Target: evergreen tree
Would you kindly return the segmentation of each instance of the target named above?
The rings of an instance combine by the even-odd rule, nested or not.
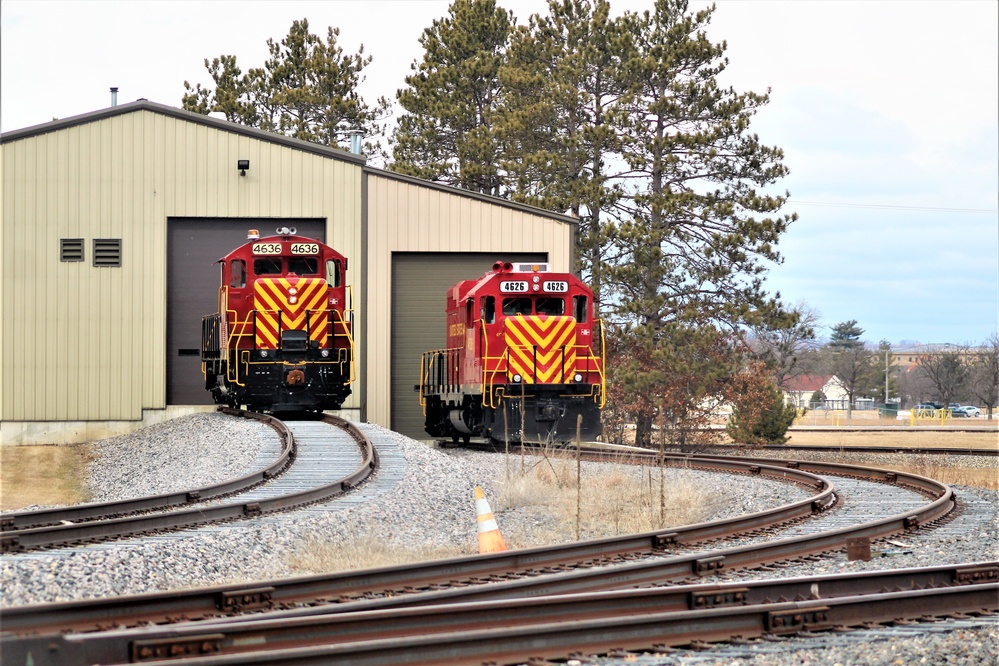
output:
[[[607,225],[606,302],[622,333],[643,338],[641,345],[659,348],[675,344],[671,332],[693,326],[710,326],[734,331],[746,326],[772,331],[794,327],[799,318],[763,290],[765,263],[782,261],[775,244],[796,215],[779,213],[788,195],[770,195],[763,191],[788,173],[780,149],[765,146],[748,130],[753,113],[768,102],[768,96],[719,88],[717,77],[726,67],[725,44],[712,44],[703,34],[714,8],[691,14],[684,0],[657,0],[654,11],[619,19],[633,38],[616,74],[628,88],[618,107],[626,113],[619,159],[627,168],[618,179],[623,195],[616,205],[614,222]],[[741,380],[742,357],[734,345],[728,362],[714,366],[732,386]]]
[[[504,146],[502,165],[514,200],[572,214],[581,220],[576,240],[580,274],[593,288],[598,311],[601,303],[601,268],[605,238],[601,232],[601,219],[614,209],[621,189],[613,181],[622,174],[609,165],[620,164],[620,114],[617,110],[625,90],[619,78],[619,67],[630,47],[631,36],[619,21],[609,18],[610,4],[604,0],[548,0],[548,16],[532,15],[529,26],[515,29],[505,63],[500,72],[503,95],[496,128]]]
[[[744,398],[739,400],[727,425],[726,431],[735,442],[752,446],[758,446],[770,444],[784,444],[789,438],[785,435],[797,416],[797,409],[792,405],[786,405],[783,394],[773,383],[767,383],[751,401]]]
[[[711,44],[703,33],[714,8],[690,14],[685,0],[657,0],[654,12],[628,16],[637,45],[632,56],[623,66],[633,94],[628,105],[629,121],[623,156],[629,166],[628,217],[612,236],[616,258],[608,274],[614,285],[620,315],[655,327],[671,319],[683,319],[693,312],[732,326],[752,318],[791,324],[778,302],[767,297],[762,286],[765,261],[779,263],[782,259],[776,249],[777,241],[797,215],[778,213],[788,195],[769,195],[761,190],[787,174],[781,150],[763,145],[756,135],[748,132],[752,115],[768,101],[768,96],[719,88],[717,77],[725,69],[724,44]]]
[[[420,42],[424,49],[423,61],[411,65],[415,72],[405,79],[407,87],[397,92],[398,102],[406,112],[400,118],[394,137],[392,170],[486,194],[501,195],[501,178],[498,166],[500,149],[493,126],[499,91],[498,75],[512,28],[513,14],[498,7],[495,0],[456,0],[450,5],[448,18],[434,21],[421,35]]]
[[[858,327],[856,319],[840,323],[833,327],[829,342],[826,347],[829,369],[842,389],[846,392],[848,401],[847,410],[848,419],[852,418],[852,410],[855,398],[862,396],[876,396],[879,392],[879,387],[883,386],[883,374],[874,353],[867,349],[860,338],[864,331]]]
[[[183,108],[202,114],[220,112],[230,121],[333,147],[348,144],[351,133],[358,131],[374,138],[384,132],[379,121],[388,114],[389,101],[381,97],[373,108],[365,103],[356,91],[363,79],[362,72],[373,60],[363,56],[363,45],[355,55],[345,54],[337,42],[340,30],[330,27],[325,40],[309,32],[308,20],[293,21],[288,35],[278,42],[268,38],[269,57],[262,68],[252,68],[244,75],[232,55],[224,55],[210,61],[205,58],[205,66],[214,82],[214,89],[184,82]],[[370,139],[365,150],[376,153],[379,149],[378,139]]]

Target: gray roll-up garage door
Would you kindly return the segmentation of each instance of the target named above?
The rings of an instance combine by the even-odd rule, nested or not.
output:
[[[488,272],[497,260],[510,261],[547,262],[547,255],[538,253],[395,253],[392,262],[391,391],[391,426],[393,430],[416,439],[428,439],[424,426],[424,419],[418,395],[414,388],[419,382],[420,359],[423,352],[443,348],[445,343],[445,291],[461,280],[478,278]]]
[[[325,219],[171,218],[168,223],[167,276],[167,405],[212,405],[211,394],[205,390],[200,358],[202,316],[216,311],[221,268],[216,261],[247,241],[248,229],[257,229],[262,236],[272,235],[278,226],[295,227],[298,234],[325,242]]]

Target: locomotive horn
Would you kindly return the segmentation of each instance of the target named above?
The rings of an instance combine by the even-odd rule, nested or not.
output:
[[[501,272],[503,265],[501,261],[496,261],[493,266],[493,271],[499,273],[497,272]]]
[[[294,235],[297,233],[297,229],[294,227],[280,227],[276,229],[276,234],[284,236],[290,235]]]

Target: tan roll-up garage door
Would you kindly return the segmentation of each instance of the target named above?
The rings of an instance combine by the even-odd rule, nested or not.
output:
[[[428,439],[424,426],[424,418],[415,387],[418,383],[421,354],[425,351],[442,348],[445,343],[445,291],[460,280],[477,278],[489,271],[497,260],[514,261],[547,262],[547,255],[539,253],[506,253],[499,256],[493,253],[394,253],[392,261],[391,390],[391,417],[392,429],[415,439]]]

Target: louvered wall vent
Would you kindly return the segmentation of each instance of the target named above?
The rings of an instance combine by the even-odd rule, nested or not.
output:
[[[99,267],[121,267],[121,239],[94,239],[93,245],[94,253],[94,266]]]
[[[60,240],[60,260],[64,262],[80,262],[84,260],[84,238],[65,238]]]

